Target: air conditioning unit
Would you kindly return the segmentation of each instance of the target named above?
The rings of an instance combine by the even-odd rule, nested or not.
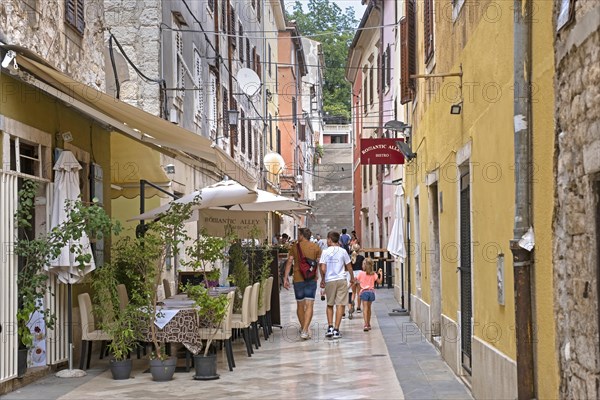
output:
[[[297,175],[295,179],[296,184],[302,184],[303,182],[303,176],[301,175]]]

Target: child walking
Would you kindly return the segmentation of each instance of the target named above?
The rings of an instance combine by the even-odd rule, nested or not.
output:
[[[363,263],[363,271],[361,271],[357,274],[356,279],[360,286],[360,292],[359,296],[362,303],[364,324],[364,331],[367,332],[371,330],[370,319],[371,321],[371,306],[373,301],[375,301],[375,295],[374,291],[375,283],[382,284],[382,269],[380,268],[376,274],[374,271],[374,260],[370,258],[366,258]]]

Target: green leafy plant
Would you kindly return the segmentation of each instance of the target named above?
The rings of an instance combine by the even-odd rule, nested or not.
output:
[[[17,278],[19,308],[17,312],[18,335],[23,346],[30,347],[33,343],[33,337],[28,326],[32,313],[37,310],[41,313],[48,329],[53,328],[56,317],[49,308],[40,308],[45,296],[49,293],[48,284],[48,276],[45,272],[45,267],[58,257],[65,246],[69,246],[69,250],[73,254],[75,263],[74,267],[82,269],[91,261],[92,257],[84,246],[79,241],[85,232],[91,241],[104,238],[120,231],[119,223],[113,223],[102,207],[95,203],[87,206],[79,200],[66,202],[65,209],[67,216],[66,221],[44,234],[35,234],[33,225],[35,206],[35,198],[39,189],[39,184],[35,181],[24,179],[18,195],[19,200],[15,217],[18,233],[14,250],[19,258],[19,272]]]
[[[228,243],[228,239],[219,237],[211,236],[207,234],[206,230],[202,230],[197,239],[193,241],[192,245],[187,247],[185,251],[188,257],[187,261],[182,262],[183,265],[192,269],[192,270],[202,272],[204,281],[203,282],[206,287],[210,286],[210,282],[218,281],[220,276],[220,270],[216,269],[215,263],[225,260],[226,256],[224,250]]]
[[[211,295],[209,289],[203,285],[191,285],[189,284],[185,287],[188,297],[194,300],[200,325],[211,332],[204,348],[204,356],[207,356],[212,342],[216,334],[221,327],[228,310],[229,302],[227,295],[223,294],[219,295]]]
[[[95,307],[94,311],[99,319],[101,329],[107,333],[112,337],[112,341],[108,346],[116,361],[123,361],[135,347],[137,342],[141,340],[140,327],[140,322],[143,321],[143,312],[136,306],[129,304],[125,309],[121,310],[117,289],[118,283],[115,265],[110,264],[105,264],[103,267],[93,273],[92,287],[94,290],[94,299],[96,304],[101,306]]]
[[[241,313],[241,309],[243,298],[243,293],[245,289],[250,283],[250,276],[248,267],[244,260],[244,252],[241,240],[233,237],[229,252],[230,269],[232,267],[232,272],[229,278],[230,282],[236,287],[236,293],[234,303],[234,313]]]
[[[160,314],[158,295],[158,288],[162,283],[162,275],[165,269],[167,258],[178,255],[181,244],[191,239],[188,235],[184,224],[191,216],[192,208],[199,199],[186,204],[172,203],[167,211],[159,215],[155,221],[147,225],[144,234],[135,238],[125,238],[117,243],[114,249],[114,265],[126,267],[131,297],[131,303],[140,307],[147,324],[155,351],[151,357],[164,360],[168,357],[164,351],[164,343],[158,340],[157,332],[156,319]]]

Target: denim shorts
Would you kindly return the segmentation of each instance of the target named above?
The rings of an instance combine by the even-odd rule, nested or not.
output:
[[[315,300],[316,291],[317,287],[317,280],[312,280],[310,281],[299,281],[293,283],[294,289],[295,297],[297,301],[310,300]]]
[[[360,299],[363,301],[367,301],[371,302],[375,301],[375,294],[374,292],[369,290],[370,291],[363,291],[360,295]]]

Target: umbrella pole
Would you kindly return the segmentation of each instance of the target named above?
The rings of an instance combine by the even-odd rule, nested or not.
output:
[[[68,326],[68,356],[69,370],[73,370],[73,333],[72,302],[72,285],[69,281],[68,286],[67,300]]]
[[[72,284],[69,282],[67,285],[67,320],[68,356],[68,369],[59,371],[56,374],[57,377],[62,378],[74,378],[86,376],[88,374],[84,371],[79,369],[73,369],[73,328],[72,305]]]

